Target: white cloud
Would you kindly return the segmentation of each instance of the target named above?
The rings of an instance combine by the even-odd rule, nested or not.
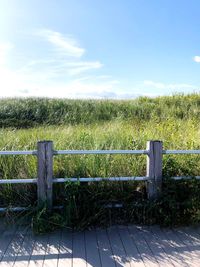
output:
[[[92,70],[98,70],[104,65],[98,61],[85,61],[75,56],[73,57],[75,49],[72,53],[64,53],[63,57],[60,57],[60,51],[55,51],[52,58],[52,54],[47,51],[47,54],[39,58],[39,56],[30,60],[27,54],[27,63],[18,69],[15,68],[11,69],[7,65],[9,54],[11,50],[14,46],[10,44],[0,44],[0,57],[1,61],[0,70],[0,97],[22,97],[33,96],[43,97],[45,96],[52,97],[83,98],[102,98],[111,96],[115,90],[114,88],[118,81],[114,80],[111,76],[105,75],[89,75],[84,76],[81,74],[86,73]]]
[[[103,67],[102,63],[98,61],[70,61],[66,59],[56,59],[56,56],[54,60],[49,59],[39,60],[34,60],[30,61],[27,65],[23,66],[24,67],[19,70],[19,72],[34,73],[39,76],[43,75],[49,79],[54,78],[58,78],[63,76],[71,78],[73,76],[80,76],[84,73],[86,73],[92,71],[97,70]]]
[[[27,55],[27,50],[23,51],[23,64],[19,67],[20,60],[17,67],[9,68],[9,57],[13,60],[15,52],[19,55],[11,43],[0,44],[0,97],[28,96],[51,97],[84,98],[109,98],[122,99],[133,98],[142,95],[157,96],[155,95],[168,94],[176,90],[189,91],[198,89],[198,87],[190,84],[182,83],[169,83],[157,82],[150,80],[146,80],[132,86],[132,90],[125,89],[125,90],[120,89],[120,85],[118,80],[114,79],[106,73],[98,72],[104,66],[100,61],[96,59],[92,61],[84,60],[83,56],[86,50],[79,45],[77,41],[73,38],[63,34],[49,30],[41,30],[34,35],[37,40],[42,41],[46,40],[45,45],[42,49],[42,54],[39,54],[37,49],[32,53]],[[28,59],[35,53],[35,58]],[[12,50],[12,58],[10,55]]]
[[[79,76],[84,73],[102,68],[103,64],[98,60],[92,61],[83,60],[82,57],[86,50],[78,44],[77,40],[71,36],[65,35],[51,30],[45,29],[41,29],[43,30],[38,30],[34,32],[34,36],[39,36],[39,40],[41,46],[45,44],[45,53],[43,52],[42,56],[37,59],[33,59],[26,64],[20,71],[33,72],[37,72],[49,73],[49,78],[52,78],[64,76]],[[41,41],[47,41],[42,43]]]
[[[179,90],[192,89],[196,90],[194,89],[199,89],[200,87],[194,85],[183,83],[168,83],[170,84],[165,83],[157,82],[149,80],[145,80],[144,82],[143,80],[143,85],[146,87],[157,89],[162,91],[163,90]]]
[[[142,94],[141,93],[135,92],[130,93],[126,93],[126,91],[121,90],[117,88],[113,87],[116,81],[115,80],[106,82],[96,83],[96,81],[83,81],[75,80],[65,84],[52,84],[48,86],[44,85],[38,85],[40,84],[34,85],[27,87],[30,89],[18,90],[15,96],[19,96],[24,97],[30,96],[45,97],[47,96],[51,98],[68,98],[75,99],[73,98],[84,99],[123,99],[134,98]]]
[[[200,56],[195,56],[193,59],[195,62],[200,63]]]
[[[79,58],[85,53],[85,49],[79,46],[79,45],[75,39],[69,36],[66,36],[58,32],[47,29],[44,29],[36,31],[36,34],[43,38],[53,45],[56,51],[69,57],[72,57]]]
[[[90,62],[85,61],[81,62],[81,61],[79,62],[74,62],[68,63],[67,62],[66,67],[68,67],[68,71],[69,75],[76,75],[86,71],[94,69],[98,69],[102,67],[104,65],[98,61]]]

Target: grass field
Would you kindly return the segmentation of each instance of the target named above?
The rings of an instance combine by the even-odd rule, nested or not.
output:
[[[171,97],[143,98],[127,101],[116,101],[104,100],[100,101],[88,100],[63,100],[41,99],[6,99],[0,100],[0,150],[23,150],[36,149],[37,140],[53,140],[55,150],[64,149],[145,149],[147,140],[163,140],[164,149],[200,149],[200,94],[191,95],[176,95]],[[133,175],[142,176],[146,174],[146,157],[130,155],[94,155],[74,156],[56,156],[54,160],[54,177],[90,177],[129,176]],[[145,200],[145,192],[142,184],[138,183],[112,184],[97,186],[91,185],[89,194],[84,186],[87,195],[82,194],[83,199],[91,193],[90,201],[94,202],[98,199],[102,201],[121,201],[130,202],[132,198],[130,196],[132,191],[141,191],[141,197]],[[34,156],[21,156],[5,157],[1,156],[0,161],[0,178],[6,179],[11,178],[25,178],[36,177],[36,160]],[[200,156],[174,156],[163,156],[163,173],[166,178],[177,175],[200,175]],[[33,185],[14,186],[6,185],[0,189],[0,205],[27,205],[35,202],[36,190]],[[59,203],[77,194],[77,188],[66,186],[65,194],[61,193],[60,188],[55,188],[55,203]],[[80,219],[82,212],[76,217]],[[82,200],[78,199],[79,205]],[[69,189],[73,194],[69,194]],[[87,214],[88,218],[92,217]]]
[[[200,121],[200,98],[199,94],[193,94],[189,95],[179,95],[160,97],[155,98],[141,97],[134,100],[90,100],[46,99],[28,98],[30,99],[0,99],[0,127],[8,127],[25,128],[43,125],[64,125],[89,124],[110,121],[114,119],[125,120],[129,119],[134,122],[148,121],[154,119],[160,121],[170,119],[181,119],[185,120],[190,119]]]

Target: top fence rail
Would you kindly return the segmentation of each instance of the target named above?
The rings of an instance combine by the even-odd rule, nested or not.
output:
[[[37,151],[33,150],[29,150],[31,151],[0,151],[0,155],[37,155]]]
[[[200,154],[200,150],[163,150],[162,153],[165,154]]]
[[[82,154],[148,154],[148,150],[57,150],[59,151],[54,151],[54,155],[65,155]]]
[[[149,150],[54,150],[53,153],[53,155],[77,155],[96,154],[132,154],[147,155],[149,154]],[[37,150],[31,150],[27,151],[0,151],[0,156],[3,155],[37,155]],[[162,150],[162,154],[200,154],[200,150]]]

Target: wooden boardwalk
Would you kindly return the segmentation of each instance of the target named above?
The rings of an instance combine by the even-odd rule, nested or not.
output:
[[[89,231],[71,233],[73,232],[64,229],[50,234],[35,236],[26,226],[10,227],[6,228],[0,224],[0,266],[5,267],[9,266],[18,267],[34,266],[53,267],[88,267],[92,266],[99,267],[118,267],[125,266],[130,267],[139,266],[143,267],[160,266],[182,266],[193,266],[197,267],[200,266],[200,227],[194,228],[190,227],[174,229],[162,229],[157,226],[148,227],[131,225],[132,226],[115,226],[105,229],[97,229]]]

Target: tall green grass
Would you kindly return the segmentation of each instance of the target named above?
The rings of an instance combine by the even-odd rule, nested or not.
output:
[[[200,149],[200,94],[191,95],[175,95],[171,97],[141,98],[127,101],[95,100],[70,100],[36,99],[0,99],[0,150],[29,150],[36,149],[37,140],[53,140],[55,150],[71,149],[145,149],[147,140],[163,140],[164,149]],[[144,183],[111,183],[109,184],[99,184],[80,187],[66,184],[66,187],[54,186],[54,204],[60,204],[67,201],[67,213],[74,212],[74,216],[71,223],[76,225],[79,221],[85,226],[94,222],[92,218],[96,208],[101,213],[100,203],[108,201],[114,202],[121,201],[129,205],[139,193],[141,203],[145,198]],[[146,156],[132,155],[62,155],[54,157],[54,177],[89,177],[130,176],[144,176],[146,172]],[[0,179],[23,178],[36,177],[36,156],[0,156]],[[167,178],[173,176],[186,175],[193,176],[200,175],[200,156],[163,155],[163,175]],[[19,205],[32,205],[36,200],[36,187],[32,185],[2,185],[0,192],[0,206]],[[139,217],[140,209],[131,215],[139,221],[145,221],[147,217]],[[87,203],[87,197],[93,204]],[[91,208],[89,215],[87,206]],[[100,217],[96,216],[97,222]],[[77,208],[78,203],[81,208]],[[88,217],[87,221],[84,216]]]
[[[37,140],[52,140],[54,143],[54,149],[58,150],[67,149],[134,149],[145,149],[147,140],[162,140],[164,145],[164,149],[200,149],[200,125],[193,120],[185,120],[187,121],[169,119],[162,122],[153,121],[136,123],[124,121],[105,122],[99,125],[95,124],[70,126],[46,126],[29,129],[2,129],[0,132],[0,150],[27,150],[36,149]],[[146,172],[146,157],[135,155],[67,155],[63,156],[59,155],[54,157],[54,177],[89,177],[130,176],[143,176]],[[36,157],[32,156],[0,156],[0,177],[5,179],[14,178],[29,178],[37,176],[36,169]],[[163,170],[164,176],[192,175],[199,175],[200,171],[200,156],[182,156],[178,155],[168,156],[163,156]],[[2,194],[6,193],[1,190],[0,195]]]
[[[152,119],[163,120],[170,118],[177,119],[195,119],[199,121],[200,115],[200,94],[192,94],[190,95],[177,95],[153,98],[141,97],[134,100],[91,100],[47,99],[36,98],[18,99],[0,99],[0,127],[8,127],[25,128],[39,126],[42,124],[51,125],[87,124],[104,122],[105,121],[110,121],[117,118],[123,120],[129,119],[135,121],[147,121]]]

